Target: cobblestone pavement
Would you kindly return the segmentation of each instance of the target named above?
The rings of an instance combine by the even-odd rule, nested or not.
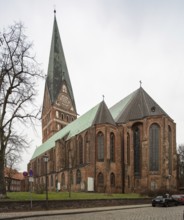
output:
[[[47,216],[37,217],[25,218],[23,219],[32,220],[51,220],[49,219],[56,220],[107,220],[136,220],[184,220],[183,216],[184,206],[170,207],[164,208],[166,207],[153,207],[149,207],[133,209],[115,210],[98,212],[86,213],[74,214],[64,215],[66,214],[61,215]]]

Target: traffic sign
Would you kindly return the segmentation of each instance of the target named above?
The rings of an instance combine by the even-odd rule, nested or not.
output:
[[[26,171],[24,171],[23,174],[24,177],[28,176],[28,172]]]
[[[30,169],[29,174],[30,178],[31,177],[33,176],[33,172],[32,169]]]

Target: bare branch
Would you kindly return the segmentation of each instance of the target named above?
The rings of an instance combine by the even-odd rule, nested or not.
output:
[[[13,157],[12,155],[19,157],[21,152],[29,146],[24,132],[17,128],[17,124],[21,123],[25,124],[29,122],[32,123],[35,118],[35,120],[40,118],[40,110],[34,105],[34,101],[37,93],[36,88],[38,85],[38,79],[43,78],[43,75],[36,60],[34,55],[32,53],[32,43],[28,41],[27,37],[24,33],[24,27],[22,23],[16,23],[5,30],[2,35],[0,32],[0,194],[3,194],[5,191],[3,171],[5,157]]]

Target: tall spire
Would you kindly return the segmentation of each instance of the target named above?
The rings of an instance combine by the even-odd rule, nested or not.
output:
[[[63,83],[66,85],[75,110],[76,110],[73,92],[71,84],[67,67],[63,49],[60,36],[56,18],[56,10],[54,10],[54,21],[52,37],[50,52],[49,63],[48,68],[47,79],[46,81],[48,88],[50,96],[51,101],[53,104],[56,100],[62,87]]]
[[[54,20],[51,45],[49,60],[47,77],[46,79],[44,97],[43,101],[42,116],[42,134],[43,138],[42,141],[44,142],[53,135],[57,132],[65,127],[69,123],[77,118],[77,114],[76,109],[74,97],[70,80],[65,58],[60,36],[56,18],[56,10],[54,10]]]

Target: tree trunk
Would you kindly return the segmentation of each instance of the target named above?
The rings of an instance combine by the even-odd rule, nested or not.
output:
[[[6,186],[5,182],[4,169],[4,152],[1,148],[0,153],[0,199],[8,197],[6,195]]]
[[[7,182],[7,191],[10,192],[11,190],[11,181],[12,183],[10,176]]]

